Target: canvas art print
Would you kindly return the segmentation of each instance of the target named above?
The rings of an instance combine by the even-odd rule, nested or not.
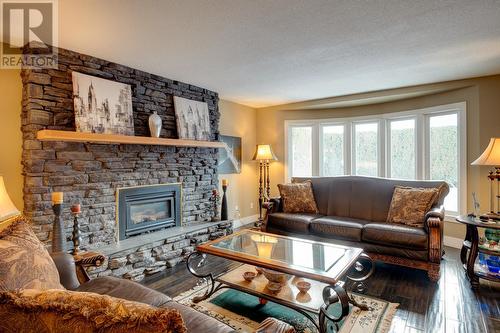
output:
[[[222,174],[241,173],[241,160],[242,156],[241,145],[241,137],[238,137],[222,135],[220,137],[222,142],[226,143],[226,149],[219,149],[218,162],[218,173]]]
[[[208,107],[207,103],[187,99],[180,97],[174,96],[174,102],[177,124],[178,135],[180,139],[202,140],[206,141],[210,140],[210,124]]]
[[[134,127],[132,107],[132,95],[130,85],[104,79],[76,72],[72,72],[75,118],[76,130],[82,132],[113,134],[130,135],[134,136]]]

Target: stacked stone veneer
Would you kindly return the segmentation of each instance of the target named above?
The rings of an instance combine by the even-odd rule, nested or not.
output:
[[[33,220],[33,227],[38,237],[49,246],[50,244],[53,215],[50,198],[52,191],[64,191],[66,207],[64,216],[68,241],[71,233],[72,220],[69,213],[69,204],[79,203],[83,206],[80,221],[84,248],[93,249],[116,242],[116,188],[178,182],[182,183],[182,224],[187,225],[197,221],[209,221],[212,216],[209,199],[212,189],[217,185],[217,150],[210,148],[184,148],[180,147],[56,142],[42,142],[36,139],[38,130],[47,129],[75,131],[73,104],[72,72],[75,71],[131,85],[135,134],[139,136],[149,136],[148,117],[155,110],[163,121],[162,137],[177,138],[173,99],[174,95],[208,103],[213,140],[217,139],[219,118],[217,93],[195,86],[158,76],[83,54],[59,49],[59,69],[22,69],[21,73],[23,85],[22,112],[24,191],[24,213]],[[139,266],[133,258],[124,267]]]
[[[150,243],[131,249],[111,254],[106,256],[106,260],[102,266],[89,268],[88,272],[91,277],[104,276],[115,276],[127,278],[136,281],[140,281],[147,275],[153,274],[174,266],[182,261],[195,250],[195,246],[203,242],[227,235],[232,232],[232,222],[224,221],[198,230],[181,235]]]

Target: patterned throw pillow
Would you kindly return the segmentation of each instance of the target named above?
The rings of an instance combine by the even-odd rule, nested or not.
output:
[[[312,185],[311,181],[307,181],[302,183],[282,184],[278,184],[279,189],[281,198],[283,201],[283,211],[286,213],[319,213],[312,189]]]
[[[0,290],[31,289],[64,289],[60,282],[58,271],[52,259],[42,243],[38,239],[23,216],[21,216],[14,222],[0,233]]]
[[[26,332],[49,333],[61,333],[72,332],[87,333],[96,332],[119,333],[123,332],[136,333],[156,332],[173,333],[185,333],[186,329],[183,319],[177,309],[158,308],[145,304],[93,293],[61,290],[40,290],[26,289],[21,291],[0,292],[0,332],[11,333]]]
[[[392,199],[387,219],[387,222],[403,224],[415,227],[423,227],[425,215],[429,210],[438,198],[440,188],[416,188],[396,186],[394,190]]]

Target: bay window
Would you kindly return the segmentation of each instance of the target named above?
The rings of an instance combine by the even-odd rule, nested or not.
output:
[[[401,179],[444,180],[450,185],[450,192],[445,201],[445,205],[448,216],[466,212],[466,170],[465,103],[455,103],[430,108],[364,117],[312,120],[302,120],[285,121],[286,161],[285,176],[287,181],[296,176],[328,176],[351,175],[375,176]]]

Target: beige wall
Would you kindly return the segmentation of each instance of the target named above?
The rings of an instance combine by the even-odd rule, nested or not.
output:
[[[220,100],[219,107],[221,114],[219,129],[221,134],[233,136],[237,136],[242,138],[242,166],[240,174],[229,174],[219,175],[219,180],[224,179],[228,179],[230,184],[228,190],[228,213],[230,218],[233,218],[237,206],[240,212],[241,217],[246,217],[258,214],[258,175],[257,164],[252,159],[256,143],[256,110],[245,106],[224,100]]]
[[[468,184],[467,193],[469,212],[471,209],[470,194],[473,190],[479,193],[479,197],[484,209],[488,208],[489,186],[486,178],[488,167],[470,167],[471,162],[480,155],[491,137],[500,136],[500,76],[486,77],[405,88],[377,92],[337,98],[285,105],[257,110],[258,132],[257,141],[271,144],[280,162],[271,164],[271,176],[273,192],[277,193],[276,184],[284,181],[284,121],[296,119],[316,119],[359,116],[395,112],[465,101],[467,105],[467,164]],[[305,109],[326,103],[354,103],[365,104],[367,99],[391,98],[391,96],[417,95],[423,92],[427,95],[401,100],[376,104],[324,109]],[[463,238],[465,228],[453,221],[445,225],[445,235],[453,237]]]
[[[1,116],[0,125],[0,173],[4,178],[7,190],[12,200],[19,210],[23,210],[23,195],[22,191],[23,183],[21,163],[22,144],[21,123],[20,119],[21,111],[21,104],[22,84],[19,70],[0,70],[0,112]]]

